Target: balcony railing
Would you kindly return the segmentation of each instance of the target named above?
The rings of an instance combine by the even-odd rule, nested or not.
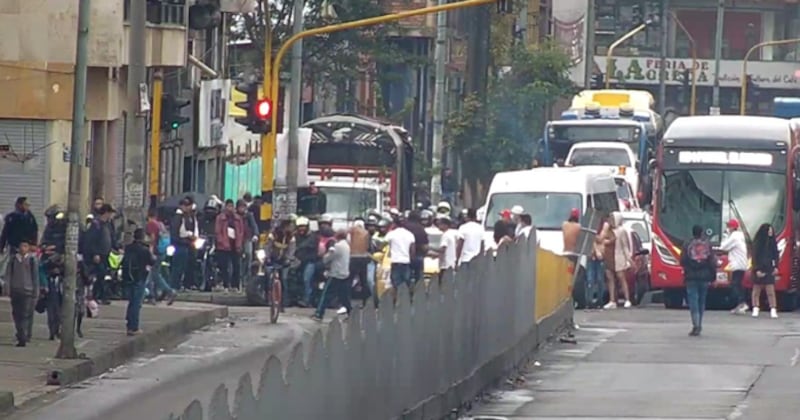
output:
[[[186,0],[147,0],[146,21],[149,23],[158,25],[165,24],[177,25],[182,26],[186,26]],[[130,7],[131,0],[124,0],[124,21],[129,21]],[[146,1],[144,0],[134,0],[137,1]]]

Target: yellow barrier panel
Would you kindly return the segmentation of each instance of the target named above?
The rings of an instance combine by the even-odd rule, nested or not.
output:
[[[573,263],[566,258],[540,248],[537,252],[535,280],[536,282],[536,293],[535,318],[537,323],[557,310],[561,304],[570,298],[572,293],[572,279]]]

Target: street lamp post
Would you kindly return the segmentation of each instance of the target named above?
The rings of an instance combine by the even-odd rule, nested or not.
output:
[[[697,58],[696,43],[693,37],[674,12],[671,12],[672,17],[678,26],[686,36],[690,43],[692,58],[691,70],[692,78],[692,82],[690,98],[690,115],[695,115],[696,111],[696,93],[697,79],[696,75],[697,67]]]
[[[743,59],[743,63],[741,81],[740,108],[740,114],[745,116],[746,112],[747,86],[747,66],[750,55],[757,50],[767,46],[773,46],[800,43],[800,38],[795,38],[791,39],[767,41],[757,44],[750,48]]]
[[[629,39],[648,27],[653,21],[649,19],[633,29],[629,32],[624,35],[609,46],[606,59],[606,67],[605,88],[610,90],[610,85],[611,81],[613,68],[612,63],[612,57],[614,49]]]

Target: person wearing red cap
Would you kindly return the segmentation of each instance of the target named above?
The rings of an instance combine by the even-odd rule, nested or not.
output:
[[[731,312],[734,314],[744,314],[748,311],[747,299],[742,282],[746,271],[749,265],[748,260],[746,239],[744,234],[740,228],[739,222],[735,219],[731,219],[727,222],[728,234],[722,241],[719,248],[722,251],[728,253],[728,264],[727,268],[731,273],[731,285],[736,306]]]
[[[573,253],[578,252],[577,246],[577,242],[581,226],[579,222],[580,211],[576,208],[570,210],[569,218],[562,225],[562,231],[564,246],[563,251]]]
[[[513,238],[513,234],[515,230],[515,226],[512,224],[511,217],[511,212],[509,209],[505,209],[499,212],[500,218],[494,225],[494,238],[495,244],[499,245],[504,238]]]

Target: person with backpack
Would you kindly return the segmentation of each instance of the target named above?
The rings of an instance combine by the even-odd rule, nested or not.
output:
[[[716,259],[709,241],[703,234],[703,228],[695,224],[692,229],[693,238],[686,244],[681,254],[681,266],[683,267],[687,301],[689,307],[692,323],[692,329],[688,335],[692,336],[699,336],[702,330],[702,323],[708,289],[710,284],[716,279]]]
[[[133,234],[133,242],[126,246],[122,263],[122,270],[123,282],[128,288],[128,303],[126,313],[127,336],[132,336],[141,334],[140,323],[140,314],[145,292],[148,271],[152,271],[152,268],[156,260],[152,254],[149,246],[145,241],[145,229],[137,228]]]
[[[152,253],[156,256],[156,263],[149,272],[147,282],[150,293],[148,299],[150,303],[154,303],[157,299],[157,290],[161,291],[163,298],[168,299],[167,304],[172,305],[177,295],[174,289],[172,289],[161,274],[160,269],[167,256],[167,248],[170,244],[170,237],[169,232],[163,223],[158,219],[156,209],[151,209],[148,213],[148,219],[145,227],[145,231],[150,241]]]

